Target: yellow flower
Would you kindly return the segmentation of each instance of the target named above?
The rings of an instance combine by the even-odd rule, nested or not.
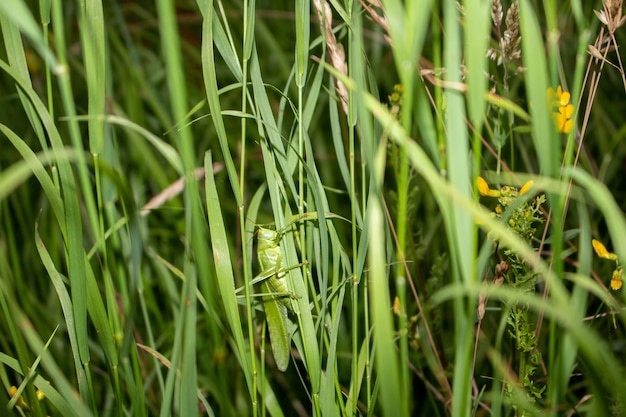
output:
[[[481,195],[486,196],[495,197],[499,197],[500,195],[500,191],[490,189],[488,184],[485,179],[479,176],[476,180],[476,185],[478,190]]]
[[[604,259],[608,259],[610,260],[617,261],[617,255],[614,253],[608,252],[608,251],[604,245],[599,241],[595,239],[592,239],[592,245],[595,251],[598,256]]]
[[[571,96],[569,92],[564,92],[561,86],[558,86],[556,94],[552,88],[548,88],[548,99],[552,106],[557,110],[553,112],[553,117],[557,126],[558,132],[568,134],[574,127],[574,121],[570,119],[574,113],[574,106],[568,102],[570,102]]]
[[[480,194],[484,196],[488,195],[490,190],[488,184],[481,176],[477,177],[476,182],[477,188]]]
[[[611,289],[616,290],[622,289],[621,288],[623,283],[622,281],[621,274],[622,270],[617,270],[617,269],[613,271],[613,273],[610,285]]]
[[[534,181],[533,180],[529,180],[523,185],[519,192],[520,196],[521,195],[527,192],[534,185]]]
[[[19,407],[26,409],[29,409],[28,405],[25,402],[21,394],[16,403]],[[9,393],[10,397],[14,397],[18,390],[16,386],[11,386],[10,389]]]
[[[395,315],[400,316],[402,312],[401,302],[400,301],[398,297],[396,296],[393,303],[393,311]]]
[[[560,107],[561,106],[565,106],[570,102],[571,96],[569,92],[564,92],[561,86],[559,85],[555,94],[554,90],[550,87],[548,90],[548,98],[550,102],[555,104]]]
[[[567,104],[569,105],[559,107],[559,111],[553,113],[553,117],[557,126],[558,131],[562,133],[568,134],[572,130],[574,126],[574,122],[571,118],[574,112],[574,108],[572,104]]]

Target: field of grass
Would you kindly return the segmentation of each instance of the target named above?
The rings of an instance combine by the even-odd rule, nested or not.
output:
[[[626,303],[622,260],[626,260],[626,76],[620,56],[626,40],[621,0],[488,0],[195,0],[0,0],[0,416],[455,416],[626,416]]]

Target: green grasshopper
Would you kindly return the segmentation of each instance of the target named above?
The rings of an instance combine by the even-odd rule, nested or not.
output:
[[[279,243],[280,237],[279,233],[273,230],[259,227],[258,234],[258,257],[260,266],[262,270],[262,275],[269,276],[262,284],[263,292],[272,295],[264,297],[264,304],[273,355],[277,366],[279,370],[285,371],[289,365],[291,336],[289,329],[289,322],[287,309],[292,310],[290,302],[285,295],[290,293],[286,283],[285,271],[280,271],[282,262],[282,253]]]
[[[286,282],[286,270],[282,268],[282,253],[280,245],[281,232],[259,227],[257,232],[258,258],[261,269],[262,289],[263,293],[271,295],[264,296],[264,304],[273,355],[278,369],[284,371],[288,368],[290,357],[291,334],[290,329],[292,325],[288,318],[288,310],[293,312],[290,298],[297,298],[297,295],[290,290]],[[315,220],[319,217],[316,212],[293,216],[288,225],[305,220]],[[332,213],[325,213],[326,218],[338,218],[348,221],[342,217]]]

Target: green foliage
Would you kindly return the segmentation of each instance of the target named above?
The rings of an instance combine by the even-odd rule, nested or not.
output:
[[[621,1],[453,0],[273,1],[46,1],[4,0],[0,2],[0,348],[0,415],[31,416],[471,416],[621,416],[626,396],[623,266],[626,250],[623,161],[626,154],[623,117],[626,76],[618,53],[624,24]]]

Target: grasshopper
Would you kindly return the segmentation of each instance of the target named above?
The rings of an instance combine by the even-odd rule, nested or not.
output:
[[[282,262],[282,252],[279,244],[280,236],[278,232],[270,229],[259,227],[258,234],[258,257],[262,275],[269,276],[262,284],[263,292],[271,295],[264,297],[264,304],[273,355],[277,366],[279,370],[285,371],[289,365],[291,336],[289,329],[288,310],[292,309],[291,304],[284,294],[290,293],[286,283],[285,271],[280,271]]]
[[[287,285],[285,271],[282,267],[282,253],[280,245],[281,232],[259,226],[257,233],[258,258],[261,269],[260,277],[264,277],[261,285],[263,293],[271,295],[264,296],[264,304],[273,355],[279,370],[285,371],[289,365],[290,355],[291,334],[290,329],[292,325],[288,318],[288,310],[293,312],[290,298],[297,298],[297,295],[292,293]],[[288,225],[305,220],[318,220],[318,214],[313,212],[293,216]],[[332,213],[325,213],[325,218],[338,218],[348,221],[342,217]]]

